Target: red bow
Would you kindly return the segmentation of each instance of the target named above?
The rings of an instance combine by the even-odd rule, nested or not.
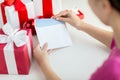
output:
[[[9,6],[13,4],[15,1],[16,0],[4,0],[5,4]]]
[[[76,15],[81,19],[84,19],[84,15],[79,9],[78,12],[79,14]]]
[[[36,33],[34,25],[34,19],[33,19],[26,21],[23,25],[23,29],[31,29],[32,30],[32,34],[35,35],[36,35]]]
[[[16,12],[17,10],[18,12],[18,13],[21,29],[22,27],[24,23],[24,22],[28,21],[28,15],[26,7],[21,1],[22,0],[16,0],[14,4]]]

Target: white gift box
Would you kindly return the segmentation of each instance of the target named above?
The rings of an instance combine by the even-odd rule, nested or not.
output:
[[[8,22],[13,26],[15,27],[13,28],[19,28],[20,27],[20,23],[18,13],[18,11],[16,11],[14,5],[10,6],[6,6],[5,9],[5,13],[7,22]],[[33,3],[31,0],[21,0],[22,2],[25,6],[27,11],[28,17],[28,19],[34,19],[35,18],[35,14],[34,11],[35,13]],[[3,26],[4,25],[3,22],[1,10],[1,7],[0,10],[0,26]]]
[[[39,16],[43,16],[43,6],[42,1],[44,0],[33,0],[35,12],[35,16],[38,17]],[[52,0],[52,9],[53,7],[52,11],[53,9],[53,14],[56,14],[60,12],[62,8],[61,5],[61,0]],[[48,6],[48,8],[49,8],[49,7]]]

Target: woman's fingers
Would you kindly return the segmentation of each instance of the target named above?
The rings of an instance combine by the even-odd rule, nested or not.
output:
[[[52,17],[55,18],[62,17],[66,17],[68,14],[68,10],[64,10],[66,11],[61,11],[61,12],[54,16]]]
[[[41,50],[40,45],[38,45],[34,48],[33,53],[33,55],[35,59],[39,59],[38,58],[40,54],[39,53]]]
[[[55,19],[57,20],[65,22],[68,22],[69,20],[69,18],[59,17],[57,18]]]
[[[53,51],[51,50],[52,49],[48,50],[48,54],[49,54]]]
[[[68,22],[70,17],[68,16],[70,15],[68,11],[63,11],[61,12],[54,17],[57,21],[58,20],[65,22]]]
[[[70,23],[71,21],[72,19],[73,21],[74,15],[74,14],[72,10],[67,10],[63,11],[51,18],[55,18],[57,20]]]
[[[43,51],[47,51],[48,45],[48,43],[45,43],[42,49]]]
[[[40,50],[41,51],[40,45],[38,44],[33,50],[34,52]]]
[[[53,51],[51,49],[47,50],[48,48],[48,43],[45,43],[42,49],[43,51],[47,51],[48,55],[49,54]]]

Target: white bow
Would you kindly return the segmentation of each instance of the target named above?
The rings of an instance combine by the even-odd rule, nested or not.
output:
[[[2,34],[0,34],[0,42],[1,44],[4,43],[2,44],[7,43],[5,47],[10,48],[11,47],[12,49],[14,42],[16,46],[19,47],[23,46],[26,42],[27,36],[27,32],[24,30],[20,30],[19,32],[19,29],[15,29],[15,31],[8,22],[7,24],[5,24],[2,28],[2,29],[4,33],[4,35]]]

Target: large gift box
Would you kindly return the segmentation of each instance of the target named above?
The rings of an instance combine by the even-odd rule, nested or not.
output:
[[[33,0],[34,7],[35,11],[35,15],[36,17],[45,18],[49,18],[53,15],[59,13],[61,10],[61,0]]]
[[[29,72],[30,67],[31,63],[32,43],[32,37],[31,30],[26,30],[16,29],[14,30],[11,26],[11,25],[7,23],[8,24],[5,24],[2,28],[1,30],[0,28],[0,74],[28,74]]]
[[[30,0],[5,0],[4,2],[0,4],[0,15],[1,13],[0,17],[1,19],[3,24],[1,25],[3,25],[8,22],[9,23],[16,28],[20,27],[21,25],[21,29],[22,28],[25,22],[31,19],[34,19],[35,18],[34,7],[33,2]]]

